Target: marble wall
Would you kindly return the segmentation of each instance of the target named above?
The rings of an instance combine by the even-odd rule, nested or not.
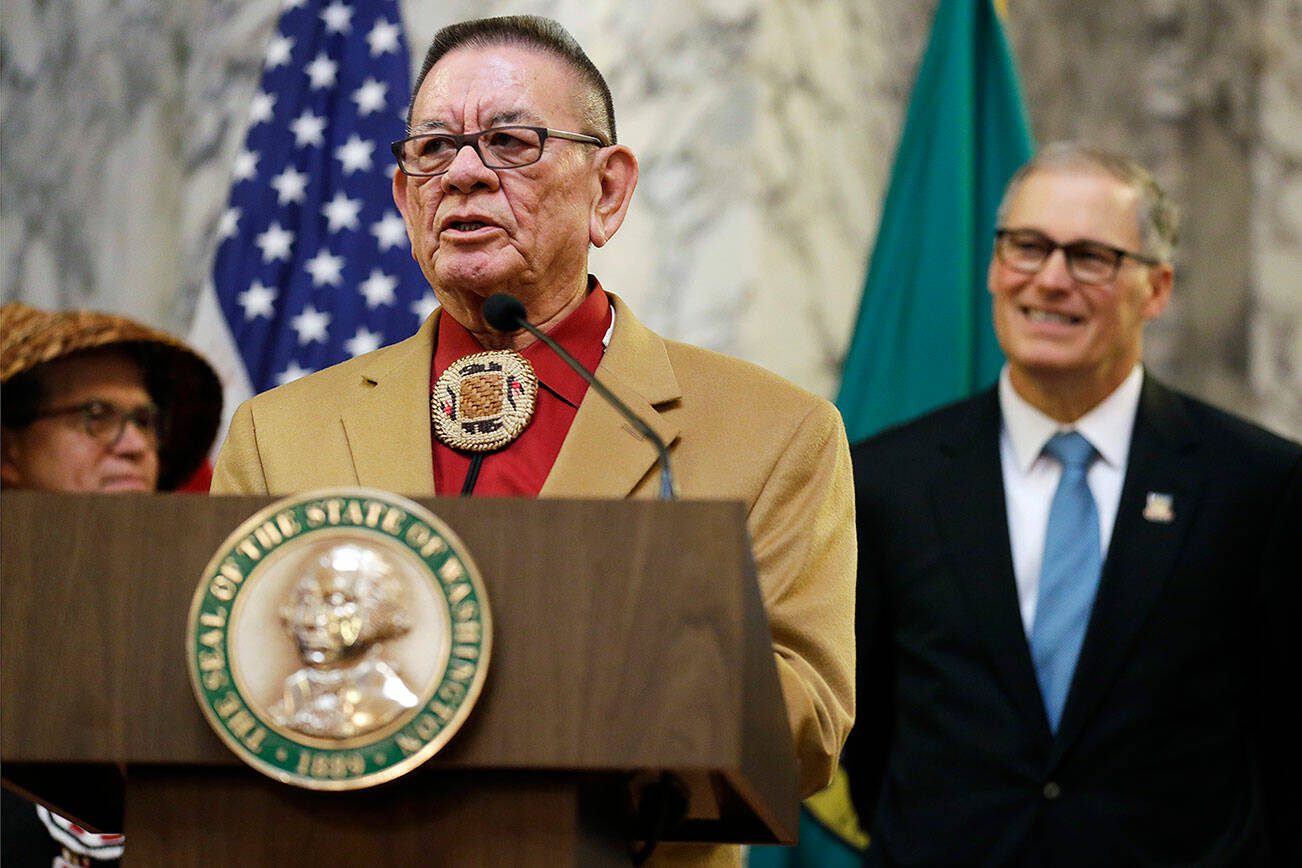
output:
[[[644,172],[630,216],[617,239],[594,256],[594,270],[648,322],[667,334],[752,359],[826,395],[834,392],[907,99],[935,3],[884,0],[672,0],[655,4],[604,0],[403,0],[415,63],[435,28],[466,17],[528,10],[558,18],[588,49],[614,90],[621,138],[638,152]],[[1302,12],[1299,0],[1107,0],[1083,6],[1071,0],[1011,0],[1008,27],[1039,140],[1081,136],[1130,149],[1151,164],[1184,205],[1186,216],[1175,305],[1151,330],[1148,362],[1167,379],[1296,437],[1302,437]],[[213,232],[279,3],[272,0],[4,0],[0,19],[0,295],[49,306],[83,305],[118,310],[184,333],[211,262]]]
[[[1083,5],[1067,0],[1015,3],[1008,30],[1017,56],[1037,140],[1082,137],[1131,151],[1151,166],[1182,207],[1183,224],[1173,305],[1149,330],[1146,361],[1171,382],[1293,436],[1302,436],[1302,159],[1302,4],[1295,0],[1246,0],[1232,5],[1211,0],[1146,0]]]

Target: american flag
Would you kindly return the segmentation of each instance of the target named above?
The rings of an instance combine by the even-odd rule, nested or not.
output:
[[[229,204],[219,222],[211,299],[197,311],[194,337],[222,369],[221,352],[213,352],[212,318],[218,315],[238,356],[229,361],[240,366],[244,389],[259,392],[410,335],[436,305],[430,288],[411,258],[404,223],[390,196],[393,163],[387,143],[405,135],[403,119],[410,90],[410,66],[397,0],[287,0],[266,51],[261,86],[252,102],[246,143],[235,160]]]

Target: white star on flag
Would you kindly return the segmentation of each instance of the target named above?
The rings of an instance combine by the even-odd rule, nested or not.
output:
[[[280,205],[303,202],[309,178],[307,174],[299,172],[290,166],[271,180],[270,184],[277,192],[277,198]]]
[[[373,268],[367,280],[360,285],[360,290],[365,298],[368,307],[373,308],[383,304],[390,305],[395,302],[395,292],[398,283],[397,279],[384,273],[378,268]]]
[[[276,99],[275,95],[260,92],[252,98],[250,110],[250,127],[258,124],[268,122],[273,118]]]
[[[360,199],[351,199],[341,190],[336,192],[335,197],[322,208],[322,214],[327,218],[329,231],[337,232],[341,229],[356,229],[359,223],[358,216],[363,204]]]
[[[250,288],[239,295],[239,303],[243,307],[246,320],[251,320],[260,316],[270,318],[274,312],[274,303],[277,299],[278,293],[274,288],[268,287],[259,282],[255,281]]]
[[[277,385],[283,385],[301,378],[311,373],[311,370],[302,367],[296,362],[292,361],[286,369],[276,376]]]
[[[294,239],[294,233],[286,230],[277,223],[272,223],[267,230],[256,237],[256,244],[261,249],[264,263],[280,260],[288,261]]]
[[[294,135],[297,146],[301,148],[310,145],[323,145],[323,134],[326,122],[326,118],[313,114],[310,109],[305,111],[289,125]]]
[[[341,283],[344,260],[342,256],[333,255],[323,248],[317,255],[307,261],[304,267],[312,277],[314,282],[318,286],[337,286]]]
[[[361,88],[354,92],[353,98],[358,107],[358,113],[362,116],[385,109],[388,84],[368,77]]]
[[[321,13],[321,19],[325,23],[327,31],[333,33],[347,33],[350,29],[353,10],[342,2],[334,2]]]
[[[330,314],[318,310],[309,304],[301,313],[292,318],[291,322],[292,328],[298,333],[298,340],[300,344],[306,344],[316,341],[325,342],[328,336],[327,329],[331,319]]]
[[[219,239],[224,240],[235,236],[238,229],[239,221],[241,214],[241,209],[233,207],[228,207],[220,217],[217,233]]]
[[[295,40],[286,36],[278,35],[269,42],[265,58],[265,69],[273,69],[287,64],[291,58]]]
[[[232,179],[237,182],[253,179],[257,174],[257,167],[259,160],[259,154],[245,149],[238,154],[233,164]]]
[[[345,174],[350,174],[361,171],[370,171],[374,165],[373,156],[376,146],[374,142],[364,140],[359,136],[353,133],[344,145],[336,149],[335,156],[340,161],[342,169]]]
[[[402,218],[394,210],[389,210],[384,214],[383,218],[372,225],[371,232],[376,237],[378,246],[381,251],[386,251],[393,247],[402,246],[407,242],[406,227]]]
[[[381,346],[382,335],[370,331],[364,326],[359,326],[355,335],[344,344],[346,350],[354,357],[373,351]]]
[[[337,65],[323,51],[309,64],[305,68],[310,81],[310,85],[313,90],[318,90],[333,87],[336,81]]]
[[[398,51],[400,42],[401,32],[400,26],[382,19],[377,21],[366,37],[371,57],[377,57],[386,53]]]

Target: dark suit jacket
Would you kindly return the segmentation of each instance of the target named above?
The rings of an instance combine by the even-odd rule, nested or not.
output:
[[[871,837],[868,863],[910,865],[1300,865],[1302,718],[1291,706],[1299,698],[1302,622],[1302,447],[1145,379],[1119,509],[1093,612],[1057,737],[1048,728],[1018,608],[1000,467],[998,398],[994,389],[867,440],[853,448],[860,555],[857,607],[859,716],[844,756],[856,805]],[[1173,496],[1170,522],[1144,518],[1149,491]]]

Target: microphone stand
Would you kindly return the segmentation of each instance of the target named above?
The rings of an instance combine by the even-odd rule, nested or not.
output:
[[[602,398],[612,406],[644,437],[657,449],[660,467],[660,484],[659,499],[669,501],[678,499],[671,471],[667,446],[659,435],[557,342],[540,329],[528,322],[523,304],[509,293],[499,293],[486,300],[484,311],[489,324],[500,331],[506,332],[519,329],[525,330],[547,346],[594,389]]]

